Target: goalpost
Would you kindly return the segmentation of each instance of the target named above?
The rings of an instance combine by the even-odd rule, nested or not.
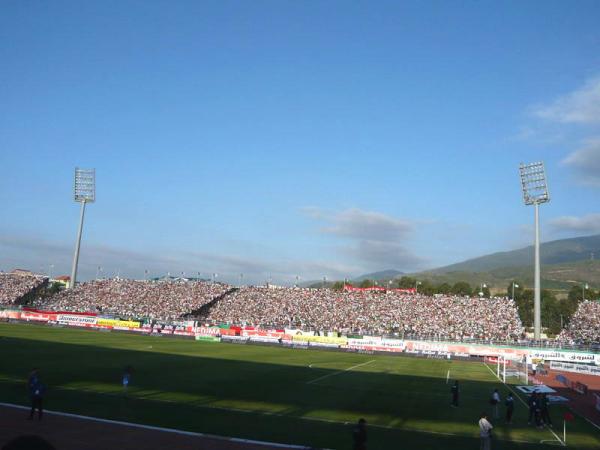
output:
[[[488,357],[486,359],[488,363],[492,364],[493,369],[495,365],[495,370],[492,369],[497,378],[501,381],[506,384],[508,378],[516,378],[518,379],[517,383],[527,385],[529,384],[528,367],[526,359],[520,360],[508,358],[504,355],[498,354],[500,355]]]
[[[528,366],[527,361],[525,357],[521,361],[521,359],[510,360],[508,369],[506,370],[505,383],[506,381],[506,377],[511,377],[518,378],[518,383],[525,385],[529,385]]]

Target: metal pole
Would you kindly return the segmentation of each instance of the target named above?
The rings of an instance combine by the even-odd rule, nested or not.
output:
[[[540,284],[541,286],[540,277],[540,248],[539,209],[539,205],[536,201],[534,205],[535,209],[535,241],[534,245],[535,249],[534,280],[534,338],[538,341],[541,337],[541,293]]]
[[[513,280],[512,287],[512,300],[514,301],[515,296],[514,295],[515,284]]]
[[[77,237],[75,251],[73,259],[71,275],[70,284],[70,288],[74,288],[76,281],[77,271],[81,240],[83,224],[84,220],[85,208],[86,201],[81,201],[80,219]]]

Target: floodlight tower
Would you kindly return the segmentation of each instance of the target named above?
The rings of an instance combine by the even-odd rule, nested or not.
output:
[[[546,178],[544,165],[543,161],[529,164],[520,163],[520,172],[523,195],[525,205],[534,205],[535,211],[535,235],[534,250],[535,254],[534,269],[534,339],[540,339],[541,325],[541,312],[540,269],[540,245],[539,240],[540,236],[539,225],[539,205],[545,203],[549,202],[550,198]]]
[[[80,219],[72,267],[70,283],[70,288],[74,288],[76,281],[77,271],[80,247],[86,203],[93,203],[95,200],[95,169],[85,169],[75,168],[74,187],[74,201],[81,203]]]

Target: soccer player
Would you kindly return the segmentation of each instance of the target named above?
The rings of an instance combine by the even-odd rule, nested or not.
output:
[[[122,379],[123,389],[124,387],[124,392],[126,393],[131,380],[131,373],[132,371],[131,366],[127,366],[125,369]]]
[[[494,417],[497,419],[499,417],[498,410],[498,405],[500,402],[500,396],[498,392],[498,389],[494,389],[490,402],[493,405],[494,409]]]
[[[480,417],[478,424],[480,429],[480,436],[481,440],[480,446],[480,450],[491,450],[491,430],[494,428],[488,420],[487,413],[483,412]]]
[[[353,450],[366,450],[367,435],[366,428],[366,420],[363,418],[361,418],[353,430]]]
[[[541,420],[547,425],[552,428],[553,427],[551,418],[550,418],[548,405],[549,407],[549,402],[546,393],[543,393],[540,402],[541,416]]]
[[[458,407],[459,395],[459,383],[457,379],[454,384],[451,388],[452,397],[452,401],[451,406],[454,407]]]
[[[507,396],[505,401],[506,411],[506,423],[508,424],[512,424],[512,418],[514,410],[514,399],[512,395],[513,394],[509,392]]]
[[[537,392],[533,391],[535,392],[532,392],[528,399],[529,412],[528,421],[528,425],[531,425],[532,418],[534,418],[537,405],[538,401],[537,396]]]
[[[39,378],[39,374],[38,369],[34,369],[30,375],[28,381],[28,387],[31,400],[31,409],[29,417],[29,420],[33,420],[36,408],[38,412],[38,420],[42,420],[43,412],[43,397],[45,393],[45,386],[41,382]]]

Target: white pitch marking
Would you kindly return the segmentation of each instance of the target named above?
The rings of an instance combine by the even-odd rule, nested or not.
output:
[[[324,379],[341,374],[354,369],[371,363],[377,360],[370,360],[370,361],[353,366],[343,370],[338,371],[333,373],[327,374],[318,378],[306,382],[306,384],[311,384],[321,380]]]
[[[232,441],[257,445],[265,445],[282,448],[293,449],[309,449],[309,447],[294,445],[274,443],[263,441],[253,440],[238,438],[233,438],[207,434],[174,429],[140,424],[114,420],[98,418],[75,414],[48,410],[44,410],[44,413],[66,417],[92,421],[97,422],[143,429],[196,437],[201,437],[221,440]],[[28,410],[31,408],[20,405],[0,402],[0,406],[8,407],[18,409]]]

